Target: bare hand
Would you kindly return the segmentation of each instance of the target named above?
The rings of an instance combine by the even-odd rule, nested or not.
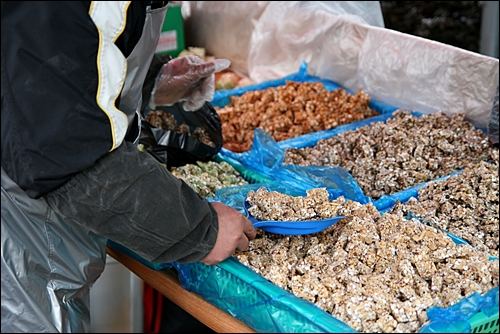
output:
[[[238,211],[235,209],[218,202],[212,202],[211,204],[218,213],[219,227],[217,238],[215,245],[211,252],[203,259],[200,261],[208,265],[216,265],[232,255],[236,249],[242,251],[246,251],[249,246],[249,241],[254,239],[256,236],[256,229],[248,219]]]

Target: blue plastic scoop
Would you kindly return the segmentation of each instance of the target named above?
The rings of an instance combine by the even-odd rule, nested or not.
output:
[[[297,221],[267,221],[259,220],[251,215],[248,211],[250,205],[245,199],[244,206],[247,218],[253,223],[254,227],[259,228],[271,233],[287,235],[300,235],[317,233],[325,229],[334,224],[346,216],[335,216],[337,217],[321,220]]]

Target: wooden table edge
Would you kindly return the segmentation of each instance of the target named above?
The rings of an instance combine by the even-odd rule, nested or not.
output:
[[[226,312],[218,308],[205,300],[199,294],[185,290],[180,283],[175,270],[155,270],[146,266],[125,254],[107,246],[107,253],[130,270],[136,275],[144,281],[187,312],[213,330],[219,333],[255,333],[255,331],[247,325]]]

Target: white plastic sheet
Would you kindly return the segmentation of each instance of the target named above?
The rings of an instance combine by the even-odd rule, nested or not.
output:
[[[282,1],[234,2],[201,1],[191,2],[183,1],[183,11],[188,17],[186,24],[190,43],[205,47],[210,54],[232,60],[232,68],[247,75],[256,83],[279,78],[297,72],[303,60],[308,63],[309,74],[334,81],[354,92],[361,88],[375,99],[388,104],[424,113],[433,113],[440,110],[449,115],[462,112],[476,127],[486,129],[499,79],[499,60],[441,43],[384,28],[379,1]]]
[[[250,42],[248,62],[250,78],[257,82],[278,78],[294,72],[302,59],[309,64],[310,74],[332,80],[354,91],[361,88],[375,99],[392,105],[425,113],[433,113],[440,110],[448,114],[462,113],[477,127],[486,129],[499,77],[499,63],[496,59],[437,42],[364,23],[350,15],[341,15],[329,11],[323,2],[284,2],[278,1],[268,5],[255,25]]]
[[[232,68],[248,76],[249,67],[247,63],[249,52],[250,40],[254,30],[254,25],[259,21],[262,14],[272,2],[268,1],[181,1],[182,11],[184,22],[186,45],[206,47],[207,53],[217,57],[226,58],[232,60]],[[384,23],[379,1],[315,1],[312,10],[320,6],[320,11],[326,11],[331,14],[346,16],[357,22],[384,27]],[[281,8],[281,2],[276,2],[268,13],[272,16],[265,20],[273,20],[274,11]],[[295,1],[300,5],[311,9],[311,1]],[[301,62],[299,59],[296,65],[289,73],[296,72]],[[282,24],[286,21],[279,17]],[[268,79],[256,81],[261,82]]]
[[[476,127],[486,129],[499,78],[499,63],[496,59],[437,42],[386,29],[369,28],[359,56],[357,79],[361,87],[374,98],[406,109],[410,109],[425,113],[432,113],[441,110],[447,114],[465,113],[466,119],[472,122]]]
[[[329,79],[328,74],[334,74],[336,82],[350,89],[359,86],[357,79],[358,59],[369,27],[362,18],[353,14],[341,13],[333,7],[334,2],[289,2],[277,1],[269,4],[255,25],[250,41],[248,61],[249,75],[254,82],[261,82],[282,77],[297,71],[302,61],[307,62],[310,74]]]

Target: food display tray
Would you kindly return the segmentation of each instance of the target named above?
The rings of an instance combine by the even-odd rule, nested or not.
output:
[[[209,266],[202,263],[181,264],[177,263],[153,263],[148,261],[121,245],[109,240],[108,246],[122,252],[153,270],[176,269],[181,284],[186,290],[195,292],[212,304],[242,321],[257,332],[270,333],[356,333],[354,329],[316,306],[284,290],[255,272],[232,257],[215,266]],[[469,309],[466,317],[457,311],[450,310],[452,317],[447,319],[431,319],[432,328],[441,328],[440,332],[450,332],[493,333],[499,331],[498,287],[487,292],[495,298],[484,298],[488,301],[477,306],[473,296],[463,299],[449,309],[465,305],[462,309]],[[377,121],[387,120],[397,108],[380,103],[372,100],[370,106],[381,115],[335,128],[290,139],[277,143],[282,148],[297,147],[298,143],[312,145],[318,140]],[[315,77],[307,76],[307,67],[303,64],[299,72],[281,79],[258,84],[215,93],[212,105],[222,107],[229,103],[229,96],[240,96],[248,91],[273,87],[285,84],[286,80],[309,81],[322,81],[328,90],[339,88],[337,84]],[[249,183],[264,184],[277,180],[271,176],[246,166],[238,157],[245,156],[249,152],[237,153],[222,149],[215,157],[215,161],[226,161],[242,175]],[[403,201],[415,195],[423,184],[374,202],[379,211],[388,210],[398,200]],[[465,241],[451,237],[457,244]],[[424,326],[420,332],[426,332],[430,327]],[[499,261],[496,257],[490,261]]]
[[[240,320],[258,332],[267,333],[357,333],[351,327],[322,310],[313,304],[297,297],[272,283],[232,257],[214,266],[209,266],[202,263],[181,264],[177,263],[151,263],[127,248],[110,240],[108,246],[122,252],[150,268],[156,270],[169,269],[173,268],[177,270],[181,284],[186,290],[195,292],[201,296],[207,301]],[[488,315],[480,309],[467,319],[468,324],[465,328],[465,332],[478,333],[489,333],[498,332],[498,300],[488,305]],[[457,320],[457,325],[445,323],[443,332],[455,333],[459,327],[460,332],[464,332],[464,323]],[[488,293],[495,293],[498,299],[498,286]],[[467,298],[458,302],[466,304]]]

